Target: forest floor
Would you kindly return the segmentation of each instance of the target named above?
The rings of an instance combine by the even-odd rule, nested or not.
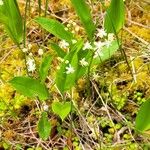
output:
[[[21,53],[4,31],[2,26],[0,26],[0,112],[0,150],[6,149],[15,150],[44,150],[48,149],[57,150],[68,150],[66,149],[80,150],[146,150],[150,149],[150,141],[149,132],[142,134],[135,133],[135,118],[140,107],[144,102],[150,98],[150,14],[150,4],[148,1],[140,0],[135,1],[131,0],[126,0],[126,20],[124,28],[121,32],[122,40],[122,47],[126,53],[127,63],[124,58],[118,50],[113,57],[94,69],[94,73],[90,79],[90,89],[91,93],[90,97],[88,96],[87,79],[83,78],[79,79],[77,85],[73,90],[74,101],[75,101],[77,108],[77,113],[68,116],[63,123],[59,120],[57,116],[53,115],[49,111],[49,118],[53,125],[52,133],[47,141],[41,140],[37,132],[37,124],[39,117],[41,104],[36,100],[32,100],[16,92],[8,82],[13,76],[25,75],[25,67],[23,58]],[[31,20],[37,16],[38,16],[38,2],[36,1],[30,3],[30,14],[28,11],[27,20],[27,42],[32,45],[31,51],[38,65],[41,60],[37,50],[41,47],[55,57],[56,55],[49,45],[49,40],[52,39],[58,41],[48,33],[43,36],[43,32],[36,23]],[[47,17],[55,18],[64,24],[71,23],[74,32],[79,36],[83,37],[84,32],[79,20],[73,9],[69,0],[51,0],[48,6]],[[98,0],[89,1],[91,3],[93,18],[101,20],[102,25],[105,10]],[[58,63],[56,58],[53,62],[50,74],[46,81],[47,85],[52,84],[55,77],[53,73]],[[56,89],[52,89],[52,96],[50,101],[45,102],[50,108],[51,101],[60,98],[59,94]],[[24,16],[25,0],[19,0],[19,6]],[[44,1],[42,4],[42,14],[44,11]],[[108,6],[109,2],[104,3]],[[35,72],[34,77],[38,76]]]

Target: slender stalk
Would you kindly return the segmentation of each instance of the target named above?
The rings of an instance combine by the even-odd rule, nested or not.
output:
[[[47,16],[48,4],[49,0],[46,0],[45,7],[45,11],[44,16],[46,17]]]
[[[91,90],[90,92],[91,89],[90,86],[91,88],[90,81],[90,71],[92,64],[92,63],[94,56],[94,51],[92,54],[91,60],[90,60],[87,72],[87,80],[88,84],[87,82],[88,86],[87,84],[88,88],[88,95],[90,98],[91,94]]]
[[[31,0],[29,0],[29,9],[28,7],[29,11],[29,15],[30,17],[31,5]]]
[[[92,64],[94,57],[95,51],[93,51],[91,57],[91,61],[90,59],[89,65],[87,71],[87,80],[88,84],[87,82],[88,86],[88,95],[90,98],[91,93],[90,88],[91,90],[90,86],[91,88],[90,83],[90,70],[92,66]],[[95,38],[94,36],[91,42],[92,46],[94,44]]]
[[[23,44],[25,48],[26,46],[26,28],[27,16],[28,4],[29,0],[26,0],[25,10],[24,23],[24,29],[23,40]]]
[[[38,0],[39,12],[39,16],[41,16],[41,0]]]
[[[70,137],[71,141],[73,137],[73,102],[72,101],[74,97],[73,94],[73,90],[72,88],[70,92],[71,94],[71,102],[70,100],[71,104],[71,108],[70,117],[71,121],[70,126],[70,130],[71,132]],[[71,148],[72,150],[72,147]]]
[[[27,65],[27,57],[26,53],[23,52],[19,44],[18,47],[22,53],[24,57],[24,62],[25,60],[24,64],[25,62],[26,72],[29,77],[30,76]],[[25,46],[24,45],[24,47],[25,47]]]

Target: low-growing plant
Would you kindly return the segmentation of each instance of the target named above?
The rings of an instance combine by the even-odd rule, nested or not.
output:
[[[118,34],[119,30],[123,27],[124,23],[124,17],[125,13],[123,0],[112,0],[110,6],[107,10],[106,15],[104,19],[104,28],[97,27],[95,22],[93,21],[89,5],[83,0],[70,0],[86,32],[87,37],[83,38],[77,38],[75,34],[71,33],[63,24],[58,21],[54,19],[50,19],[45,17],[39,17],[34,19],[34,21],[47,31],[52,34],[60,40],[59,45],[51,41],[50,45],[52,49],[56,52],[61,62],[59,65],[59,69],[56,72],[56,76],[55,83],[62,97],[62,102],[52,102],[52,109],[53,113],[57,115],[64,121],[71,111],[73,105],[72,101],[67,101],[64,97],[66,92],[70,92],[73,87],[75,86],[77,81],[84,76],[88,76],[86,77],[89,78],[92,68],[99,65],[103,62],[111,57],[119,48],[121,44],[120,40],[118,40]],[[33,56],[29,55],[27,48],[22,49],[26,56],[26,67],[31,76],[22,76],[14,77],[9,83],[19,92],[26,96],[31,98],[38,99],[41,103],[49,99],[51,94],[48,88],[45,83],[46,78],[49,74],[49,71],[53,57],[49,54],[45,54],[38,70],[38,77],[36,78],[32,77],[32,73],[35,72],[36,65]],[[0,6],[0,20],[4,25],[9,35],[18,46],[22,42],[23,38],[22,18],[16,0],[5,0],[3,5]],[[52,126],[48,118],[48,113],[46,109],[41,113],[41,117],[38,123],[38,129],[39,135],[43,140],[47,140],[49,136]],[[41,14],[41,0],[39,0],[39,14]],[[39,50],[40,54],[43,54],[42,50]],[[116,5],[117,7],[117,13],[116,10]],[[47,8],[47,2],[46,5]]]

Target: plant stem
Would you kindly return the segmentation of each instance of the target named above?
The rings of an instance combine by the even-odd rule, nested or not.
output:
[[[46,0],[45,7],[45,11],[44,16],[46,17],[47,16],[48,4],[49,0]]]
[[[23,44],[25,48],[26,46],[26,26],[27,18],[27,14],[28,4],[29,0],[26,0],[25,10],[24,23],[24,31]]]
[[[38,0],[39,12],[39,16],[41,16],[41,0]]]
[[[29,15],[30,17],[31,5],[31,0],[29,0]]]
[[[27,75],[30,76],[29,73],[27,65],[27,57],[26,53],[23,52],[19,44],[18,47],[22,53],[24,57],[25,64],[26,70]]]
[[[91,93],[90,89],[91,90],[90,86],[91,88],[90,83],[90,71],[92,64],[92,62],[94,57],[94,53],[93,51],[92,55],[88,68],[87,75],[88,81],[87,79],[88,85],[87,84],[88,88],[88,95],[90,98]]]

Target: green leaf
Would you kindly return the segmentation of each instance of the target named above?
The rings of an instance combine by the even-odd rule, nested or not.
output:
[[[136,118],[135,123],[135,127],[137,131],[143,132],[150,129],[150,100],[147,100],[146,102],[141,105],[143,106],[141,106]]]
[[[56,114],[60,117],[62,121],[67,117],[71,110],[71,102],[63,102],[65,103],[57,102],[53,102],[52,105],[52,109],[55,114]]]
[[[29,97],[34,98],[38,96],[40,100],[44,100],[48,99],[49,95],[48,90],[44,84],[40,83],[40,81],[33,79],[29,77],[25,77],[19,76],[20,77],[15,77],[10,81],[9,81],[14,88],[19,92],[23,94],[25,96]]]
[[[57,71],[56,78],[56,84],[61,93],[65,92],[66,91],[73,87],[77,78],[79,61],[78,58],[78,53],[81,48],[82,48],[83,43],[84,42],[80,41],[78,42],[73,46],[71,50],[65,57],[63,62],[60,67],[61,68]],[[73,67],[74,71],[73,73],[67,74],[66,71],[66,67],[70,67],[68,66],[71,65]],[[68,63],[65,62],[68,61]]]
[[[38,131],[40,138],[44,139],[42,140],[47,140],[50,134],[52,127],[50,122],[49,121],[48,116],[46,112],[42,112],[42,115],[38,123]]]
[[[51,48],[56,51],[58,56],[62,58],[64,58],[66,56],[66,52],[61,49],[57,44],[53,43],[51,43]]]
[[[42,83],[44,82],[48,74],[48,70],[49,71],[52,60],[52,59],[51,55],[47,54],[49,55],[45,55],[40,66],[39,71],[40,79]]]
[[[95,30],[96,28],[92,20],[92,17],[90,13],[90,9],[86,3],[85,0],[71,0],[72,3],[77,13],[77,14],[79,17],[83,25],[90,40],[92,40],[94,35]]]
[[[35,19],[36,22],[42,26],[42,28],[43,28],[57,37],[61,39],[63,39],[68,42],[71,43],[71,41],[73,38],[72,33],[68,31],[65,30],[65,26],[59,22],[53,19],[48,19],[43,17],[39,17]]]
[[[10,37],[17,45],[21,43],[23,39],[23,23],[19,8],[16,0],[7,0],[3,1],[4,3],[0,8],[0,21],[4,26],[6,31]]]
[[[108,32],[106,33],[116,33],[123,27],[125,19],[125,8],[123,0],[112,0],[110,5],[108,9],[107,10],[104,22],[104,26],[106,31]]]

